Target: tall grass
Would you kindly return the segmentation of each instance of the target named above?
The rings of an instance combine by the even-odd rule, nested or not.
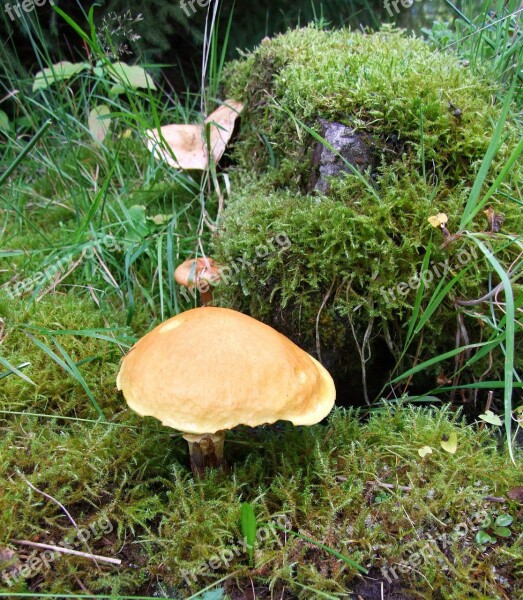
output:
[[[442,43],[440,24],[436,24],[429,37],[438,41],[442,51],[454,50],[470,61],[471,68],[499,83],[506,91],[499,96],[503,108],[464,208],[456,237],[466,237],[481,250],[482,258],[448,279],[442,279],[428,300],[422,300],[426,291],[420,284],[410,320],[405,344],[398,365],[417,335],[423,335],[423,328],[443,301],[455,302],[451,290],[469,268],[484,269],[496,274],[500,282],[497,289],[505,295],[504,302],[499,301],[497,293],[488,294],[484,301],[488,302],[491,319],[485,318],[482,313],[470,307],[483,305],[483,300],[472,301],[461,307],[456,304],[457,313],[463,311],[487,323],[491,330],[490,336],[483,343],[458,345],[461,337],[457,337],[457,348],[413,366],[391,380],[388,384],[394,386],[433,365],[454,357],[468,357],[453,375],[459,382],[459,375],[488,353],[499,352],[504,356],[504,381],[481,381],[468,385],[440,386],[426,393],[451,392],[461,389],[503,389],[504,425],[510,456],[514,460],[511,431],[514,388],[522,388],[522,374],[515,369],[515,337],[523,333],[523,325],[515,317],[523,312],[523,294],[515,295],[513,286],[523,276],[523,234],[501,235],[506,241],[505,247],[514,245],[520,257],[508,269],[501,264],[491,246],[488,234],[477,234],[467,231],[467,227],[496,193],[505,196],[508,202],[521,202],[503,193],[503,184],[523,152],[523,139],[518,143],[490,186],[486,188],[487,176],[492,176],[492,163],[502,145],[507,118],[517,119],[522,100],[523,34],[520,27],[522,10],[518,2],[497,3],[496,11],[490,11],[490,3],[485,3],[479,15],[468,17],[451,2],[445,0],[459,16],[453,33]],[[422,267],[426,269],[429,263],[431,247],[429,245]],[[504,314],[498,321],[499,310]]]
[[[39,70],[50,69],[46,88],[33,92],[33,76],[20,77],[16,52],[3,52],[3,72],[0,77],[0,96],[10,97],[12,117],[8,128],[2,132],[6,150],[0,161],[1,198],[10,224],[6,246],[24,244],[24,250],[3,250],[0,256],[16,263],[16,275],[2,275],[4,290],[18,301],[31,304],[50,294],[74,289],[76,294],[90,297],[99,308],[125,313],[130,325],[138,312],[146,312],[151,320],[163,320],[189,307],[173,282],[176,265],[192,255],[200,255],[214,223],[218,204],[214,190],[226,189],[225,177],[214,170],[200,175],[178,171],[153,158],[145,144],[145,130],[170,124],[202,121],[198,97],[188,94],[180,98],[161,77],[159,64],[146,67],[156,80],[156,89],[136,89],[123,79],[119,95],[113,92],[115,70],[98,40],[93,6],[85,16],[85,23],[76,23],[65,11],[54,5],[55,11],[78,35],[82,42],[73,58],[88,65],[71,78],[61,80],[50,56],[37,18],[23,15]],[[86,395],[101,419],[106,417],[83,377],[80,365],[70,357],[58,339],[64,335],[84,336],[101,335],[106,342],[123,346],[115,329],[106,332],[49,330],[37,331],[28,326],[25,331],[35,345],[83,387]],[[211,25],[206,43],[209,49],[205,94],[211,107],[216,104],[218,83],[225,58],[227,36],[232,22],[231,16],[224,45],[218,42],[218,32]],[[109,133],[102,143],[93,140],[87,118],[91,110],[97,105],[108,105]],[[2,357],[1,364],[9,370],[1,376],[14,375],[33,383],[20,369]],[[17,285],[29,283],[22,295],[16,293]]]

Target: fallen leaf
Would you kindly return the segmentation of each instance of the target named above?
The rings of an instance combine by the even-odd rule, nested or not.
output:
[[[208,163],[207,154],[204,143],[203,136],[203,129],[200,125],[184,124],[171,124],[160,128],[161,135],[155,130],[147,130],[146,134],[148,138],[147,146],[154,154],[156,158],[165,160],[170,166],[184,170],[205,170]]]
[[[210,145],[212,154],[215,162],[218,163],[223,154],[228,143],[233,133],[235,122],[243,108],[243,104],[239,102],[229,100],[209,115],[205,121],[206,126],[210,126]]]
[[[438,214],[434,216],[428,217],[428,221],[434,228],[445,226],[448,221],[448,216],[444,213],[438,213]]]
[[[483,414],[479,414],[479,418],[488,423],[497,426],[502,426],[502,421],[499,416],[495,415],[492,411],[488,410]]]
[[[432,453],[433,451],[431,447],[429,446],[424,446],[418,449],[418,453],[421,458],[423,458],[427,455]]]
[[[8,115],[4,111],[0,110],[0,129],[5,130],[10,130],[11,126]]]
[[[453,382],[449,379],[448,379],[444,373],[440,373],[437,377],[436,379],[436,383],[439,385],[449,385]]]
[[[47,87],[52,84],[59,81],[66,81],[82,71],[89,69],[90,65],[88,62],[74,63],[67,61],[62,61],[55,64],[36,73],[33,83],[32,92],[49,88]]]
[[[512,500],[519,502],[523,502],[523,487],[517,487],[512,489],[507,493],[507,497]]]
[[[107,135],[110,125],[111,120],[103,117],[110,114],[110,108],[106,105],[102,104],[94,107],[90,112],[88,119],[88,126],[92,136],[97,142],[101,143]]]
[[[442,439],[441,444],[442,449],[451,454],[455,454],[457,449],[457,434],[453,431],[448,437],[446,436]]]
[[[503,224],[505,220],[505,216],[501,213],[497,213],[491,208],[493,207],[489,207],[484,211],[483,211],[487,218],[488,225],[492,233],[499,233]]]
[[[107,70],[110,76],[116,83],[116,84],[111,91],[113,93],[120,93],[120,91],[125,91],[126,87],[130,87],[134,89],[141,88],[156,90],[156,87],[152,79],[143,68],[138,65],[129,65],[124,62],[117,62],[108,66]]]

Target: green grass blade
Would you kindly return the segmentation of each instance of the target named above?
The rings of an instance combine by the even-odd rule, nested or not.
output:
[[[514,299],[511,281],[508,275],[494,255],[476,236],[470,234],[467,236],[476,243],[500,278],[504,286],[505,302],[505,339],[504,390],[504,421],[508,446],[510,455],[514,462],[514,458],[511,437],[512,408],[513,377],[515,342],[515,314]]]
[[[282,527],[278,525],[274,525],[275,528],[285,531],[288,535],[292,535],[310,543],[324,550],[330,554],[343,561],[352,567],[365,574],[369,571],[355,561],[331,548],[315,540],[297,532],[292,531]]]
[[[244,502],[241,507],[241,523],[242,531],[247,547],[249,558],[250,566],[254,566],[254,543],[255,545],[257,527],[255,513],[250,503]]]
[[[0,177],[0,187],[24,159],[30,151],[34,148],[37,143],[42,137],[50,125],[52,121],[50,119],[45,122],[37,132],[32,139],[23,149],[13,162],[9,166]]]
[[[4,378],[11,374],[15,374],[22,379],[32,385],[37,386],[29,377],[22,373],[20,369],[24,367],[29,365],[31,363],[24,363],[16,367],[9,362],[8,360],[0,356],[0,364],[3,364],[8,370],[8,371],[0,374],[0,379]]]
[[[438,363],[453,357],[467,350],[475,348],[480,348],[490,344],[494,346],[497,345],[503,336],[499,336],[496,340],[489,342],[483,342],[475,344],[470,344],[466,346],[462,346],[432,358],[409,369],[389,382],[391,384],[397,383],[402,380]]]
[[[65,360],[63,360],[48,346],[29,332],[25,331],[24,333],[43,351],[55,362],[61,367],[74,379],[81,385],[88,396],[93,406],[100,416],[102,420],[106,421],[107,420],[102,410],[89,387],[75,364],[63,348],[53,336],[53,341],[60,351]]]
[[[413,309],[412,315],[409,321],[409,327],[406,338],[403,355],[410,344],[412,335],[418,318],[425,288],[424,280],[421,275],[427,271],[432,251],[432,238],[427,247],[424,259],[423,260],[420,273],[420,284],[417,291]]]
[[[472,188],[463,213],[459,228],[464,229],[467,225],[478,212],[478,200],[492,162],[495,157],[500,146],[503,131],[512,102],[516,85],[516,81],[514,81],[504,100],[502,107],[502,111],[477,175]]]

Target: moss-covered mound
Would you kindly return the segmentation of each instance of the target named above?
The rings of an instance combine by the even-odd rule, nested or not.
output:
[[[490,266],[475,240],[481,239],[507,269],[518,253],[504,234],[523,231],[521,208],[510,200],[523,180],[522,166],[515,166],[501,194],[490,199],[491,208],[506,217],[501,233],[493,233],[482,211],[466,229],[481,235],[473,240],[463,232],[446,240],[426,219],[442,211],[449,216],[448,231],[454,235],[501,111],[495,100],[495,91],[451,55],[432,52],[421,40],[388,30],[370,35],[345,30],[330,32],[309,26],[264,42],[256,51],[229,65],[224,74],[224,94],[247,102],[235,155],[238,165],[232,176],[232,191],[215,244],[215,256],[235,274],[218,287],[217,302],[240,309],[277,327],[316,355],[338,376],[340,398],[350,388],[353,399],[364,388],[368,397],[378,393],[390,367],[400,355],[418,288],[424,288],[421,315],[436,289],[459,274],[442,306],[427,320],[416,356],[420,362],[456,346],[486,339],[490,334],[477,320],[481,304],[468,308],[469,316],[455,306],[455,299],[478,299],[488,291]],[[333,148],[322,164],[319,158],[325,145],[321,140],[329,124],[364,148],[349,167],[350,155],[333,176],[318,186],[319,170],[340,160]],[[514,126],[510,125],[485,184],[492,183],[518,138]],[[501,360],[475,364],[479,374],[490,368],[489,376],[497,380],[503,366]],[[428,373],[431,382],[439,367]]]

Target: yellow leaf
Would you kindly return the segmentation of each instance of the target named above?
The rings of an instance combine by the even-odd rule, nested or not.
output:
[[[423,458],[427,455],[432,453],[433,451],[431,447],[429,446],[424,446],[418,449],[418,453],[421,458]]]
[[[102,104],[94,107],[90,112],[88,118],[88,126],[92,136],[97,143],[102,143],[107,134],[110,126],[111,120],[105,117],[110,114],[110,108],[106,105]]]
[[[438,213],[438,214],[434,216],[429,216],[428,221],[432,226],[436,228],[445,225],[448,221],[448,216],[444,213]]]
[[[444,436],[448,439],[442,439],[441,444],[442,449],[451,454],[455,454],[457,449],[457,441],[458,443],[457,435],[454,431],[448,436]]]
[[[502,426],[502,421],[499,416],[495,415],[492,411],[488,410],[483,414],[479,414],[479,418],[488,423],[497,426]]]

